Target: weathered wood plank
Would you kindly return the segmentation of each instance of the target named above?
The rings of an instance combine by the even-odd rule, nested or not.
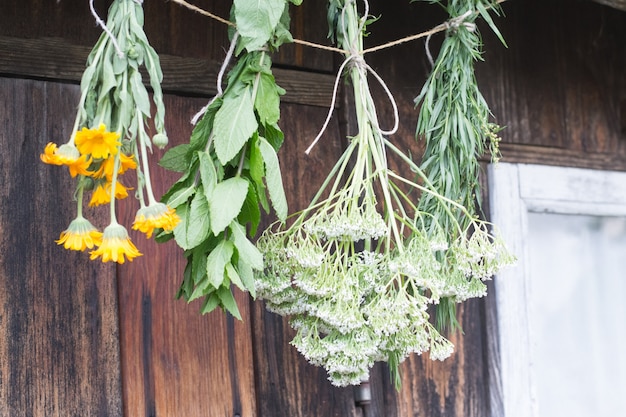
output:
[[[48,141],[64,143],[69,132],[78,94],[77,86],[55,85],[37,81],[0,78],[0,156],[0,173],[2,184],[0,188],[0,346],[0,416],[122,416],[117,313],[116,271],[111,266],[89,261],[88,254],[67,251],[54,242],[77,213],[73,198],[74,184],[65,168],[41,164],[39,155]],[[95,223],[99,216],[89,216]]]
[[[584,155],[595,153],[604,154],[626,153],[625,145],[620,130],[620,101],[626,92],[626,78],[623,69],[626,65],[626,14],[589,2],[573,2],[564,8],[562,2],[531,0],[523,2],[507,2],[502,5],[507,16],[497,20],[509,48],[504,48],[487,27],[483,30],[485,45],[485,63],[477,66],[480,85],[498,122],[506,127],[501,133],[504,142],[565,149]]]
[[[144,255],[118,269],[119,283],[121,348],[124,383],[124,409],[127,416],[255,416],[256,412],[251,326],[248,295],[239,293],[236,298],[244,321],[236,320],[218,310],[205,316],[200,315],[200,300],[189,305],[174,298],[183,276],[185,261],[182,250],[172,241],[160,245],[133,231],[130,235]],[[190,115],[205,104],[205,100],[166,96],[167,115],[166,124],[172,146],[187,141],[192,127],[188,122]],[[178,179],[179,174],[166,171],[155,164],[164,152],[155,149],[151,173],[156,195],[161,196],[170,185]],[[130,199],[121,202],[118,218],[130,228],[138,206]]]
[[[11,75],[78,82],[85,68],[85,64],[90,48],[73,44],[61,38],[49,38],[25,39],[0,36],[0,73]],[[164,75],[162,86],[165,91],[209,96],[216,94],[216,79],[222,62],[191,58],[185,58],[168,55],[160,55],[161,63]],[[330,105],[334,80],[334,76],[326,74],[308,73],[304,76],[300,71],[275,68],[274,73],[278,83],[288,91],[283,98],[284,102],[326,107]]]

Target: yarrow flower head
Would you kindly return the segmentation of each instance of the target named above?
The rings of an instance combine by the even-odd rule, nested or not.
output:
[[[116,223],[112,223],[105,228],[102,238],[102,242],[96,250],[90,252],[90,260],[100,258],[105,262],[113,261],[123,265],[126,256],[130,262],[141,254],[132,242],[125,227]]]
[[[175,210],[162,203],[154,203],[154,204],[139,209],[136,215],[132,228],[146,234],[149,239],[152,235],[154,230],[159,228],[168,231],[172,231],[180,221],[180,219]]]
[[[86,219],[79,215],[78,217],[71,222],[67,229],[60,234],[60,238],[56,241],[59,245],[63,245],[65,249],[80,251],[84,251],[87,247],[90,249],[101,244],[102,242],[102,233]]]
[[[71,177],[75,177],[78,175],[89,175],[88,169],[91,163],[91,158],[88,159],[87,155],[81,155],[78,149],[74,145],[68,144],[64,144],[57,148],[56,144],[51,142],[46,145],[43,154],[39,155],[43,163],[54,165],[64,165],[68,166]]]
[[[94,158],[107,158],[111,155],[117,154],[118,150],[121,145],[119,133],[106,131],[106,127],[103,123],[97,128],[90,129],[84,128],[76,133],[75,138],[76,145],[81,154],[86,155],[90,155]]]

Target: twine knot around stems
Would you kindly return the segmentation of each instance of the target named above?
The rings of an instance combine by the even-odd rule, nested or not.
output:
[[[473,33],[476,29],[476,23],[466,21],[466,19],[475,13],[470,9],[463,14],[459,16],[452,18],[442,24],[446,30],[453,29],[455,30],[463,26],[469,31]]]
[[[434,60],[432,56],[430,51],[429,44],[430,39],[433,34],[443,30],[458,30],[462,26],[466,28],[470,32],[474,32],[476,29],[476,23],[466,21],[466,19],[475,13],[471,9],[460,15],[450,19],[444,22],[428,34],[425,40],[425,50],[428,59],[432,67],[434,67]]]
[[[384,130],[379,128],[382,134],[387,135],[392,135],[398,130],[400,121],[397,103],[394,97],[386,83],[378,74],[365,60],[363,56],[363,52],[354,48],[347,52],[347,57],[338,69],[334,84],[331,102],[326,119],[322,127],[316,137],[305,151],[305,154],[309,154],[319,141],[327,128],[332,117],[338,93],[339,82],[342,76],[344,69],[350,64],[362,71],[369,72],[379,83],[385,92],[392,106],[394,115],[394,124],[391,130]]]

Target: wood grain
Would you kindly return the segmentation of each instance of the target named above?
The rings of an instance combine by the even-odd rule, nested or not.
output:
[[[26,39],[6,37],[0,37],[0,72],[9,75],[78,82],[82,76],[90,48],[73,44],[61,38],[48,38]],[[194,58],[185,58],[161,54],[160,58],[164,77],[161,87],[167,92],[209,96],[216,94],[216,79],[222,62],[205,60]],[[308,73],[304,77],[300,71],[276,68],[273,71],[277,81],[287,92],[283,98],[285,102],[327,107],[331,104],[334,76],[326,74]],[[147,77],[144,73],[144,81],[147,82]]]
[[[256,387],[258,412],[260,417],[286,416],[295,417],[307,417],[313,415],[333,417],[353,416],[356,411],[352,388],[337,389],[331,385],[324,370],[310,365],[289,343],[295,334],[289,325],[287,319],[266,311],[261,301],[256,301],[252,313]],[[327,112],[323,109],[294,105],[284,105],[281,110],[281,119],[290,122],[283,127],[286,139],[279,155],[290,212],[296,212],[306,207],[342,152],[344,142],[338,128],[338,118],[334,118],[322,139],[308,156],[303,153],[318,132],[318,128],[323,122]]]
[[[88,254],[67,251],[54,242],[77,213],[73,198],[74,184],[65,168],[41,164],[39,157],[48,141],[64,143],[71,127],[71,120],[78,94],[78,87],[25,80],[0,78],[2,97],[0,101],[0,173],[2,184],[0,188],[0,327],[0,416],[122,416],[117,313],[116,279],[114,266],[89,261]],[[96,224],[103,218],[89,212],[89,218]]]
[[[120,324],[124,386],[124,411],[127,416],[194,416],[199,415],[212,417],[256,415],[253,356],[248,295],[239,293],[236,298],[244,321],[238,321],[218,310],[203,316],[199,314],[201,300],[188,304],[174,298],[182,279],[186,262],[181,249],[172,241],[160,245],[138,233],[131,233],[132,238],[144,255],[131,263],[118,268],[120,303]],[[167,115],[166,123],[172,146],[187,141],[191,130],[189,115],[204,104],[204,100],[170,96],[166,96]],[[156,195],[162,195],[170,185],[178,179],[179,174],[166,171],[155,165],[164,152],[155,150],[151,172]],[[120,203],[119,219],[130,228],[138,208],[136,202],[128,200]]]

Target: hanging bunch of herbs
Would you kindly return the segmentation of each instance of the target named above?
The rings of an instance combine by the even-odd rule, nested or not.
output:
[[[484,280],[512,260],[501,241],[490,235],[487,224],[479,220],[461,204],[439,193],[411,158],[391,143],[380,125],[368,82],[368,73],[385,85],[363,58],[363,39],[368,17],[366,12],[360,17],[355,0],[330,0],[328,13],[331,32],[347,56],[340,70],[352,87],[358,131],[307,209],[300,213],[289,227],[281,223],[267,229],[257,243],[265,257],[265,268],[256,272],[256,290],[270,311],[291,317],[290,323],[297,331],[292,343],[311,363],[325,368],[332,383],[338,386],[357,384],[368,378],[369,370],[376,361],[388,361],[397,385],[399,364],[410,354],[429,351],[432,359],[444,359],[452,353],[454,347],[431,323],[428,307],[447,295],[462,299],[484,295]],[[418,173],[419,181],[406,178],[390,169],[387,163],[388,151],[403,162],[408,173]],[[437,211],[424,211],[414,199],[419,194],[429,197]],[[459,223],[459,213],[469,222]]]
[[[125,226],[118,223],[116,215],[116,201],[128,197],[131,188],[121,182],[123,173],[134,168],[137,172],[137,185],[135,194],[141,204],[132,227],[151,237],[155,229],[170,231],[177,225],[179,219],[174,210],[156,199],[151,186],[148,158],[153,146],[166,147],[168,140],[164,126],[165,110],[161,88],[162,74],[158,55],[149,43],[143,29],[144,17],[141,2],[130,0],[115,0],[110,6],[106,25],[98,17],[98,21],[104,30],[88,57],[80,86],[81,91],[75,123],[68,142],[57,148],[57,144],[49,143],[41,156],[42,161],[49,164],[67,166],[72,177],[78,177],[76,197],[78,207],[76,217],[56,242],[71,250],[91,250],[91,259],[124,263],[127,258],[130,262],[141,254],[131,240]],[[110,205],[110,224],[101,232],[82,215],[84,192],[91,192],[89,206]],[[152,116],[150,99],[139,69],[143,65],[147,71],[156,112]],[[151,117],[156,131],[151,138],[148,121]]]
[[[432,215],[426,222],[426,229],[430,235],[436,235],[443,229],[449,241],[453,241],[468,230],[476,215],[480,204],[479,159],[489,149],[493,161],[497,161],[499,154],[497,132],[501,129],[490,121],[490,110],[478,87],[474,69],[475,62],[481,59],[481,38],[474,22],[479,16],[483,18],[504,44],[501,35],[490,16],[489,11],[499,13],[497,2],[492,0],[449,0],[445,2],[428,0],[443,6],[449,15],[446,35],[429,77],[415,101],[420,107],[416,133],[418,138],[425,140],[426,146],[420,168],[426,173],[429,182],[440,194],[464,207],[466,211],[453,209],[454,217],[447,216],[445,210],[432,195],[424,195],[419,202],[419,209]],[[443,297],[437,311],[439,326],[453,328],[458,325],[455,316],[455,303],[465,300],[451,294]],[[454,268],[454,259],[441,258],[442,269]],[[460,230],[453,223],[461,224]]]
[[[189,143],[177,146],[166,153],[160,163],[165,168],[182,173],[181,177],[163,197],[163,201],[176,210],[182,221],[171,233],[164,233],[158,239],[163,241],[173,237],[185,253],[187,264],[178,296],[190,301],[204,297],[201,313],[208,313],[218,306],[241,319],[231,288],[231,283],[255,297],[255,289],[253,271],[262,271],[264,263],[262,254],[250,240],[255,234],[261,218],[261,207],[269,213],[271,203],[279,219],[284,221],[287,215],[287,204],[283,188],[277,153],[283,141],[283,134],[278,125],[280,114],[280,97],[285,91],[276,84],[272,74],[270,53],[283,43],[290,40],[288,0],[269,0],[261,2],[246,0],[234,0],[231,15],[237,28],[230,33],[238,60],[228,75],[227,87],[210,102],[191,134]]]

